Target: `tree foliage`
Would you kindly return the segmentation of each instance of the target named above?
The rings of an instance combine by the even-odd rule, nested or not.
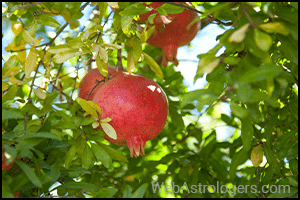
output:
[[[139,32],[140,25],[135,22],[139,15],[150,11],[143,4],[135,2],[92,3],[70,2],[8,2],[2,5],[2,21],[13,34],[11,43],[4,48],[10,54],[2,57],[2,153],[6,158],[6,164],[14,162],[11,169],[2,171],[2,197],[13,197],[13,193],[20,191],[20,197],[49,196],[55,188],[59,196],[124,197],[298,197],[298,2],[272,2],[240,3],[236,2],[194,3],[193,11],[200,15],[201,29],[210,24],[217,24],[227,30],[216,38],[219,42],[216,46],[204,54],[199,54],[198,68],[194,81],[206,75],[207,84],[204,88],[189,92],[183,82],[183,77],[171,64],[166,68],[160,66],[162,51],[146,44],[146,40],[151,34],[152,28]],[[167,95],[169,103],[169,114],[166,126],[158,137],[145,144],[145,157],[131,158],[128,147],[111,144],[103,139],[104,132],[93,128],[94,118],[85,115],[79,101],[75,101],[80,80],[92,65],[96,66],[103,74],[107,73],[107,65],[122,67],[135,74],[139,74],[152,79],[159,83]],[[178,13],[190,8],[178,3],[168,3],[159,9],[159,14]],[[257,186],[258,191],[248,190],[218,192],[212,190],[222,185],[231,186]],[[79,21],[83,16],[82,12],[87,6],[94,7],[86,25],[80,25]],[[184,186],[182,190],[175,192],[176,186],[172,190],[165,187],[160,192],[152,190],[156,184]],[[222,134],[221,127],[234,131],[226,139],[220,140],[217,136]],[[274,190],[281,185],[289,186],[290,191]],[[199,192],[198,184],[212,186]],[[113,20],[111,27],[103,29],[109,20]],[[196,193],[191,190],[191,185],[197,185]],[[225,112],[223,106],[230,106],[230,112]],[[226,48],[222,54],[217,54],[221,48]],[[62,185],[51,187],[56,181]],[[262,191],[262,186],[266,185],[268,190]]]

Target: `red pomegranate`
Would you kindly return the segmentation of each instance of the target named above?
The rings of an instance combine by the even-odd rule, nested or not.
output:
[[[13,195],[15,198],[19,198],[20,191],[13,193]]]
[[[198,16],[197,13],[189,10],[185,10],[181,13],[175,14],[170,14],[167,16],[161,16],[157,14],[154,19],[154,24],[156,27],[153,33],[147,41],[148,44],[158,48],[162,48],[163,52],[163,58],[162,65],[166,67],[169,61],[173,62],[176,66],[178,65],[177,54],[177,49],[182,46],[186,45],[191,42],[196,35],[200,28],[200,24],[198,22],[193,24],[188,30],[187,26]],[[159,2],[155,2],[148,5],[143,4],[154,9],[145,14],[139,16],[141,20],[138,22],[142,22],[148,19],[151,14],[157,13],[156,8],[161,6],[165,3]],[[185,3],[186,5],[191,6],[191,3]]]
[[[5,170],[10,170],[14,162],[13,160],[9,165],[6,165],[6,158],[3,152],[2,154],[2,171]]]
[[[78,96],[79,97],[83,99],[87,99],[86,98],[92,89],[97,85],[97,81],[101,81],[105,79],[104,78],[103,76],[97,68],[91,70],[84,76],[79,85],[79,89]],[[101,82],[93,91],[89,96],[87,100],[92,100],[95,94],[104,83],[105,82]],[[116,71],[115,67],[111,66],[109,66],[108,69],[108,76],[112,75]]]
[[[111,143],[122,145],[127,145],[129,148],[131,157],[135,156],[136,157],[145,155],[144,148],[145,142],[154,138],[161,132],[165,125],[168,114],[168,102],[165,94],[161,87],[157,83],[150,79],[137,75],[130,74],[127,72],[121,71],[123,72],[118,72],[112,75],[111,79],[100,88],[94,96],[93,101],[99,105],[101,109],[101,119],[104,119],[108,117],[112,119],[109,123],[115,130],[117,135],[117,140],[113,139],[106,135],[103,137]]]

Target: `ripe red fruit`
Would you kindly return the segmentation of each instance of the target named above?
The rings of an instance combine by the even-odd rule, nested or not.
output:
[[[137,75],[130,74],[124,71],[122,72],[118,72],[113,75],[110,80],[101,87],[94,96],[93,101],[99,105],[101,109],[101,119],[104,119],[108,117],[112,119],[109,123],[115,130],[117,135],[117,140],[113,139],[106,135],[103,137],[111,143],[122,145],[127,145],[130,150],[131,157],[135,156],[136,157],[145,155],[144,148],[145,142],[154,138],[161,132],[165,125],[168,114],[168,102],[165,93],[157,83],[150,79]]]
[[[184,10],[182,13],[174,14],[170,14],[167,16],[161,16],[157,14],[154,19],[154,24],[156,27],[153,33],[147,41],[147,43],[158,48],[162,48],[163,52],[163,58],[162,65],[166,67],[169,61],[173,62],[176,67],[178,65],[177,54],[177,49],[182,46],[186,45],[191,42],[196,35],[200,27],[200,23],[194,23],[188,30],[188,25],[198,16],[196,12],[188,10]],[[157,13],[156,9],[165,3],[159,2],[155,2],[148,5],[143,4],[154,9],[145,14],[140,15],[140,22],[145,21],[152,14]],[[185,4],[190,6],[189,2]]]
[[[5,170],[10,170],[14,162],[13,160],[9,165],[6,165],[6,158],[3,152],[2,154],[2,171]]]
[[[98,82],[96,81],[100,81],[104,80],[104,78],[103,76],[97,68],[89,71],[83,78],[80,83],[79,88],[78,97],[83,98],[81,99],[86,99],[86,98],[92,89],[96,86]],[[95,94],[104,83],[105,82],[101,82],[93,91],[89,96],[87,100],[92,100]],[[116,71],[115,67],[109,66],[108,69],[108,76],[112,75]]]
[[[13,193],[13,195],[15,198],[19,198],[20,191],[19,191],[15,193]]]

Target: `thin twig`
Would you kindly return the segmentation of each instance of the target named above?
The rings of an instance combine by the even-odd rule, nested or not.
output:
[[[122,58],[121,49],[118,49],[117,52],[117,59],[118,59],[116,68],[116,72],[124,70],[123,69],[122,62]],[[117,44],[120,45],[119,41]]]
[[[241,3],[242,10],[243,12],[246,16],[248,20],[250,25],[255,28],[259,25],[257,25],[255,24],[252,19],[249,15],[246,10],[242,5]]]
[[[33,6],[43,3],[46,3],[44,2],[36,2],[25,6],[21,6],[17,8],[19,9],[17,10],[26,9]]]
[[[58,90],[61,94],[68,98],[69,102],[70,100],[72,104],[73,102],[72,98],[65,93],[60,89],[53,84],[54,85],[52,85],[54,89]]]
[[[100,81],[96,80],[97,82],[97,83],[88,94],[86,98],[86,101],[92,92],[100,83],[105,81],[105,79],[104,79]]]
[[[36,68],[34,76],[30,87],[30,90],[28,98],[28,102],[26,103],[31,103],[32,102],[31,95],[33,88],[34,83],[38,70],[40,63],[41,65],[42,60],[40,60]]]

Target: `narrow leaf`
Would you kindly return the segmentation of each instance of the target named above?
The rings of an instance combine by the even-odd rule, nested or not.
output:
[[[44,91],[42,89],[38,88],[37,89],[33,89],[34,91],[34,92],[38,98],[42,99],[46,99],[46,95]]]
[[[149,65],[151,69],[159,78],[163,79],[163,73],[160,68],[160,67],[157,63],[152,57],[147,54],[143,52],[142,54],[143,54],[146,61]]]
[[[247,23],[237,30],[233,32],[229,38],[229,42],[234,42],[238,43],[242,42],[245,38],[246,37],[246,33],[248,30],[248,28],[250,24],[248,23]]]
[[[76,100],[84,110],[90,114],[94,117],[98,118],[98,115],[95,108],[88,103],[89,102],[81,98],[77,97]]]
[[[264,31],[268,33],[278,33],[283,35],[286,36],[289,34],[289,29],[286,27],[280,22],[267,22],[269,23],[262,24],[261,23],[258,27]]]
[[[148,186],[148,183],[146,183],[142,184],[132,195],[131,198],[142,198],[144,195]]]
[[[85,146],[83,152],[83,154],[81,158],[82,158],[82,167],[86,169],[89,169],[91,167],[95,160],[94,157],[94,155],[89,145],[85,142]]]
[[[133,55],[133,50],[131,49],[127,55],[127,69],[130,74],[134,69],[135,67],[135,63]]]
[[[115,140],[117,139],[117,135],[115,130],[114,129],[110,124],[106,123],[100,123],[100,124],[104,131],[107,135],[108,136],[113,139]]]
[[[263,32],[258,29],[260,28],[255,28],[254,31],[254,40],[258,48],[266,52],[269,50],[272,45],[273,42],[271,36],[266,33]]]
[[[101,147],[108,153],[113,157],[118,160],[120,160],[118,161],[128,162],[127,158],[122,154],[123,153],[114,149],[109,146],[97,142],[97,144]]]
[[[39,44],[38,40],[34,37],[32,37],[29,31],[25,30],[23,30],[22,33],[23,39],[30,44],[31,44],[34,46],[40,45]]]
[[[83,52],[76,49],[72,49],[70,50],[64,51],[57,54],[53,57],[53,61],[56,63],[62,63],[73,57],[80,56],[86,54],[86,52]]]
[[[253,135],[253,131],[252,120],[250,116],[250,114],[247,118],[241,119],[242,125],[241,132],[241,136],[243,144],[244,150],[247,152],[251,147],[251,143]]]
[[[60,27],[62,25],[51,16],[46,14],[42,14],[38,16],[37,21],[38,24],[42,24],[48,26],[56,27]]]
[[[97,160],[101,162],[104,166],[105,167],[109,169],[112,168],[112,161],[108,153],[102,148],[98,145],[94,143],[91,143],[91,148]]]
[[[29,53],[26,59],[25,64],[25,74],[26,78],[30,78],[30,75],[31,73],[35,68],[37,60],[37,50],[33,48],[31,48]]]
[[[66,154],[65,158],[65,162],[64,162],[66,170],[67,169],[69,169],[71,165],[71,163],[76,153],[76,148],[74,144],[68,151]]]
[[[258,145],[254,148],[253,149],[251,152],[251,154],[250,159],[253,165],[253,166],[257,167],[262,163],[263,159],[263,148],[261,144]]]
[[[33,184],[34,185],[37,187],[41,188],[42,186],[42,184],[39,178],[35,173],[28,165],[23,162],[16,160],[15,162],[22,170],[29,179]]]
[[[2,120],[11,119],[23,119],[24,117],[22,114],[16,111],[10,110],[2,110]]]

